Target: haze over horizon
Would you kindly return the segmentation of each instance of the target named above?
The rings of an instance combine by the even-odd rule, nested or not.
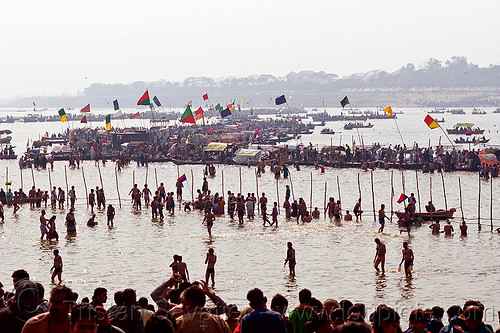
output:
[[[464,56],[471,62],[483,67],[500,63],[500,44],[494,43],[500,24],[496,17],[500,5],[497,1],[487,0],[481,2],[444,0],[438,1],[403,2],[394,0],[375,1],[357,0],[348,2],[317,0],[307,2],[276,0],[271,2],[262,0],[244,1],[215,0],[210,2],[194,0],[172,3],[148,0],[140,2],[125,0],[67,2],[59,0],[38,1],[29,0],[22,2],[6,2],[0,15],[2,75],[0,99],[46,95],[72,95],[94,83],[130,83],[136,81],[180,81],[193,76],[204,76],[213,78],[267,74],[283,76],[293,71],[311,70],[337,74],[341,76],[377,70],[392,72],[411,62],[420,68],[430,57],[445,61],[454,56]]]

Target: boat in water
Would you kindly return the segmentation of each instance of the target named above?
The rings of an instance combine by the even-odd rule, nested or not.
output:
[[[446,108],[442,107],[443,108],[436,107],[432,110],[427,112],[430,114],[444,114],[446,112]]]
[[[413,215],[424,221],[439,220],[445,220],[453,218],[453,215],[456,210],[455,208],[452,208],[448,210],[439,210],[432,212],[413,213],[415,214]],[[395,211],[396,216],[399,218],[404,212]]]
[[[328,128],[325,128],[321,130],[320,134],[331,134],[331,135],[335,134],[335,130],[334,132],[333,130]]]
[[[357,123],[354,123],[351,122],[344,125],[344,127],[345,130],[351,130],[355,128],[372,128],[373,126],[373,124],[369,123],[367,124],[355,122]]]
[[[454,140],[456,144],[472,144],[487,143],[491,140],[490,139],[486,139],[484,136],[481,138],[475,138],[475,137],[471,139],[468,136],[467,140],[462,137],[459,138]]]
[[[473,115],[483,115],[487,114],[487,112],[481,109],[474,108],[472,112]]]
[[[446,129],[447,133],[450,134],[475,135],[482,134],[484,133],[484,129],[476,128],[474,128],[474,124],[472,123],[456,123],[453,128],[449,129]]]
[[[445,112],[450,113],[456,115],[464,115],[467,113],[462,109],[450,109],[452,110],[448,110]]]

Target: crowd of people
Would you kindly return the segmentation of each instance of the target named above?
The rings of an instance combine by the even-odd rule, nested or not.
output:
[[[379,304],[369,315],[365,303],[354,303],[346,299],[338,301],[331,297],[321,302],[309,289],[301,289],[298,294],[298,305],[290,308],[287,298],[278,293],[269,300],[259,288],[250,289],[247,293],[248,307],[240,310],[235,304],[229,304],[214,292],[205,281],[190,282],[178,273],[173,273],[171,277],[152,290],[150,296],[154,303],[150,304],[146,296],[139,297],[134,289],[128,288],[114,292],[114,304],[108,307],[108,290],[103,287],[95,288],[92,297],[82,297],[67,286],[58,284],[49,292],[49,299],[45,300],[45,289],[42,284],[31,280],[28,272],[21,269],[12,273],[13,293],[5,292],[0,283],[0,330],[10,333],[37,333],[41,332],[62,333],[96,332],[155,333],[187,332],[234,333],[400,333],[499,333],[490,325],[484,323],[485,307],[479,300],[468,300],[463,306],[453,305],[446,310],[439,306],[411,309],[407,318],[402,318],[396,310],[384,304]],[[401,319],[407,319],[408,327],[401,327]],[[446,312],[447,321],[443,320]]]

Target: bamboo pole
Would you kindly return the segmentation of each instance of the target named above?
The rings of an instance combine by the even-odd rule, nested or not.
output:
[[[135,183],[135,170],[133,170],[133,182],[132,187],[134,187]]]
[[[122,207],[121,202],[120,194],[119,190],[118,179],[117,173],[117,169],[115,166],[115,179],[117,191],[119,204],[120,209]]]
[[[361,199],[361,195],[362,197],[361,192],[360,179],[360,175],[358,172],[358,178],[357,176],[358,180],[358,187],[359,199]]]
[[[464,220],[463,203],[462,198],[461,180],[461,179],[459,176],[458,180],[459,186],[460,202],[460,206],[462,219],[462,223]]]
[[[313,191],[313,179],[312,172],[310,172],[310,207],[309,205],[311,214],[312,212],[312,199],[313,193],[312,195]]]
[[[419,190],[418,174],[418,170],[414,170],[416,171],[416,182],[417,192],[419,208],[419,213],[421,213],[421,204]]]
[[[493,232],[493,177],[491,177],[490,180],[490,218],[491,232]]]
[[[35,181],[33,169],[33,166],[31,166],[31,171],[32,177],[33,187],[37,187],[35,185]]]
[[[148,172],[149,168],[147,163],[146,168],[145,183],[146,184],[148,184]]]
[[[223,197],[225,193],[224,192],[224,173],[223,171],[225,170],[221,170],[221,183],[222,191],[222,195]]]
[[[240,189],[239,193],[242,194],[243,194],[242,189],[242,181],[241,166],[239,166],[239,175]],[[278,208],[279,206],[279,198],[278,200]]]
[[[446,195],[445,184],[443,172],[441,172],[441,175],[443,187],[443,192],[445,204],[445,210],[449,210],[447,208],[447,199]]]
[[[377,221],[376,216],[375,202],[374,191],[373,171],[371,171],[371,182],[372,200],[373,214],[374,218],[374,222],[376,222]]]
[[[191,188],[192,200],[194,206],[194,176],[192,168],[191,171]],[[156,172],[156,169],[155,170]]]
[[[391,170],[391,202],[391,220],[392,222],[393,212],[394,214],[393,208],[394,190],[394,178],[393,176],[394,170]]]
[[[84,173],[84,169],[82,165],[81,171],[82,169],[82,174],[84,185],[86,198],[87,204],[87,209],[89,204],[88,196],[88,192],[87,188],[86,181]]]
[[[159,187],[158,184],[157,171],[155,167],[154,171],[155,169],[155,175],[156,187],[157,191]]]
[[[324,213],[324,217],[326,220],[326,213],[327,197],[327,182],[325,182],[324,200],[324,205],[323,209]]]
[[[480,211],[481,195],[481,175],[479,171],[478,176],[478,181],[479,179],[478,186],[478,231],[481,231],[480,215]]]
[[[404,170],[401,170],[402,182],[403,194],[407,195],[406,194],[405,185]]]
[[[430,175],[430,182],[429,187],[430,195],[430,199],[431,203],[433,201],[432,192],[432,175]]]
[[[98,162],[97,164],[99,176],[101,185],[101,189],[104,190],[103,188],[103,184],[101,172],[100,167],[100,163]]]
[[[6,167],[6,184],[8,181],[8,167]]]
[[[292,200],[295,200],[294,193],[294,189],[292,179],[291,173],[290,172],[289,177],[291,188],[292,196]]]
[[[20,168],[20,173],[21,189],[25,190],[24,189],[23,184],[23,168]]]
[[[66,164],[64,167],[65,176],[66,190],[67,188],[66,194],[67,198],[66,201],[69,202],[69,189],[67,175]]]
[[[279,193],[279,182],[277,178],[276,180],[276,191],[277,195],[278,211],[278,215],[280,212],[280,208]],[[241,169],[240,170],[241,172]]]
[[[338,200],[342,201],[341,200],[341,193],[340,188],[339,177],[337,174],[337,186],[338,196]]]
[[[257,171],[255,170],[256,186],[256,190],[257,194],[256,192],[257,198],[261,197],[259,195],[259,193],[258,180]],[[258,211],[259,215],[260,213],[260,205],[257,201]]]
[[[50,168],[47,168],[48,172],[48,176],[49,182],[50,191],[52,191],[52,187],[51,176]]]

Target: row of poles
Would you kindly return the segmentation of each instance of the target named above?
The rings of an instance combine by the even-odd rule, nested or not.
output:
[[[477,220],[478,230],[481,230],[481,178],[478,172],[478,206],[477,204],[478,215]],[[493,178],[490,178],[490,227],[492,232],[494,228],[493,223]],[[370,174],[372,205],[374,221],[377,220],[376,214],[373,172],[371,170]],[[394,171],[391,171],[391,220],[394,210],[393,203],[395,195],[394,188]],[[463,202],[462,195],[461,178],[458,177],[461,217],[464,222]],[[446,190],[444,175],[440,171],[442,182],[445,210],[448,210]],[[419,185],[418,171],[415,169],[416,179],[416,184],[419,212],[421,212],[420,192]],[[81,168],[83,182],[86,196],[87,208],[89,204],[87,184],[83,165]],[[122,206],[119,188],[117,168],[115,166],[115,180],[119,204],[120,209]],[[313,190],[313,175],[310,171],[310,199],[309,206],[312,212]],[[191,171],[191,192],[192,200],[194,203],[194,176],[192,168]],[[278,209],[280,208],[279,179],[276,179],[276,190]],[[64,171],[66,187],[66,194],[69,201],[69,189],[66,165]],[[295,200],[293,181],[290,173],[289,178],[292,200]],[[239,167],[239,193],[243,194],[242,187],[242,174],[241,167]],[[358,172],[357,181],[359,198],[362,198],[360,175]],[[327,199],[327,182],[325,182],[324,193],[324,208],[326,211]],[[101,170],[98,162],[97,165],[101,188],[104,189]],[[255,170],[256,192],[259,197],[259,184],[257,170]],[[221,170],[221,185],[222,195],[224,195],[224,170]],[[337,184],[337,193],[339,200],[341,197],[341,192],[338,174],[336,178]],[[401,171],[403,193],[406,193],[404,171]],[[432,202],[432,177],[429,177],[429,185],[430,199]],[[50,189],[52,189],[52,181],[50,168],[48,168],[48,177]],[[36,188],[33,167],[31,167],[32,183]],[[159,188],[156,168],[154,168],[156,187]],[[21,189],[23,187],[23,168],[20,172]],[[149,170],[146,166],[145,184],[147,184]],[[132,184],[135,184],[135,170],[133,170]],[[6,183],[8,180],[8,166],[6,169]],[[178,164],[177,169],[178,177],[180,177],[180,172]],[[259,214],[261,205],[257,205]]]

